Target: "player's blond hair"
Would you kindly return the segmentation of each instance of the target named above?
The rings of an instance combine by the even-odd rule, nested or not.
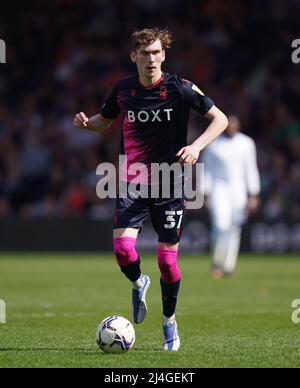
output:
[[[134,51],[138,49],[143,45],[150,45],[156,41],[156,40],[160,40],[162,45],[163,50],[170,48],[173,40],[171,32],[166,28],[162,29],[156,28],[148,29],[150,28],[144,28],[146,29],[138,30],[134,31],[132,35],[131,36],[131,40],[132,48]]]

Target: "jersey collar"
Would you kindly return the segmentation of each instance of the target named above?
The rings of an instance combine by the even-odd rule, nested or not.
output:
[[[143,88],[149,90],[147,89],[152,89],[156,87],[164,78],[164,73],[162,73],[162,75],[156,82],[149,86],[145,86],[138,77],[138,81],[139,83]]]

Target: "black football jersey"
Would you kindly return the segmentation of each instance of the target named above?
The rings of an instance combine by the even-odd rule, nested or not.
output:
[[[214,102],[202,93],[200,89],[190,81],[181,78],[164,72],[159,80],[150,87],[144,87],[137,76],[135,76],[119,81],[101,109],[102,116],[109,119],[114,119],[122,112],[124,116],[122,127],[121,153],[127,157],[128,168],[132,163],[142,163],[148,167],[153,163],[166,163],[171,164],[179,161],[176,155],[181,148],[187,146],[187,134],[190,108],[204,115],[212,108]]]

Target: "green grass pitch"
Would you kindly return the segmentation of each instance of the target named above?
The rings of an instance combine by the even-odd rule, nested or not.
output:
[[[294,256],[241,256],[236,277],[215,282],[209,278],[209,257],[179,256],[182,275],[182,285],[177,314],[182,346],[178,353],[162,353],[161,306],[158,269],[155,256],[143,255],[143,271],[151,276],[152,284],[148,294],[148,317],[142,325],[135,326],[137,339],[133,350],[123,355],[107,355],[100,352],[95,343],[95,331],[99,322],[108,315],[119,314],[131,320],[130,286],[117,267],[112,254],[66,254],[54,255],[36,254],[18,255],[0,254],[0,299],[5,300],[7,307],[7,324],[0,324],[0,367],[119,367],[123,368],[140,367],[183,367],[300,367],[300,326],[292,323],[292,301],[300,298],[299,278],[300,270],[300,259]]]

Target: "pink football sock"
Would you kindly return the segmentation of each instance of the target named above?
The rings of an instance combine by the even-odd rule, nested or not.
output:
[[[159,247],[157,251],[158,260],[158,264],[161,272],[161,279],[165,282],[169,284],[173,284],[179,281],[180,279],[180,272],[178,267],[177,262],[178,251],[166,248],[161,248]]]
[[[136,262],[138,258],[138,254],[136,251],[135,247],[137,240],[136,238],[128,237],[118,237],[120,238],[115,238],[113,239],[114,251],[116,257],[119,265],[122,266],[126,266],[128,265]]]

